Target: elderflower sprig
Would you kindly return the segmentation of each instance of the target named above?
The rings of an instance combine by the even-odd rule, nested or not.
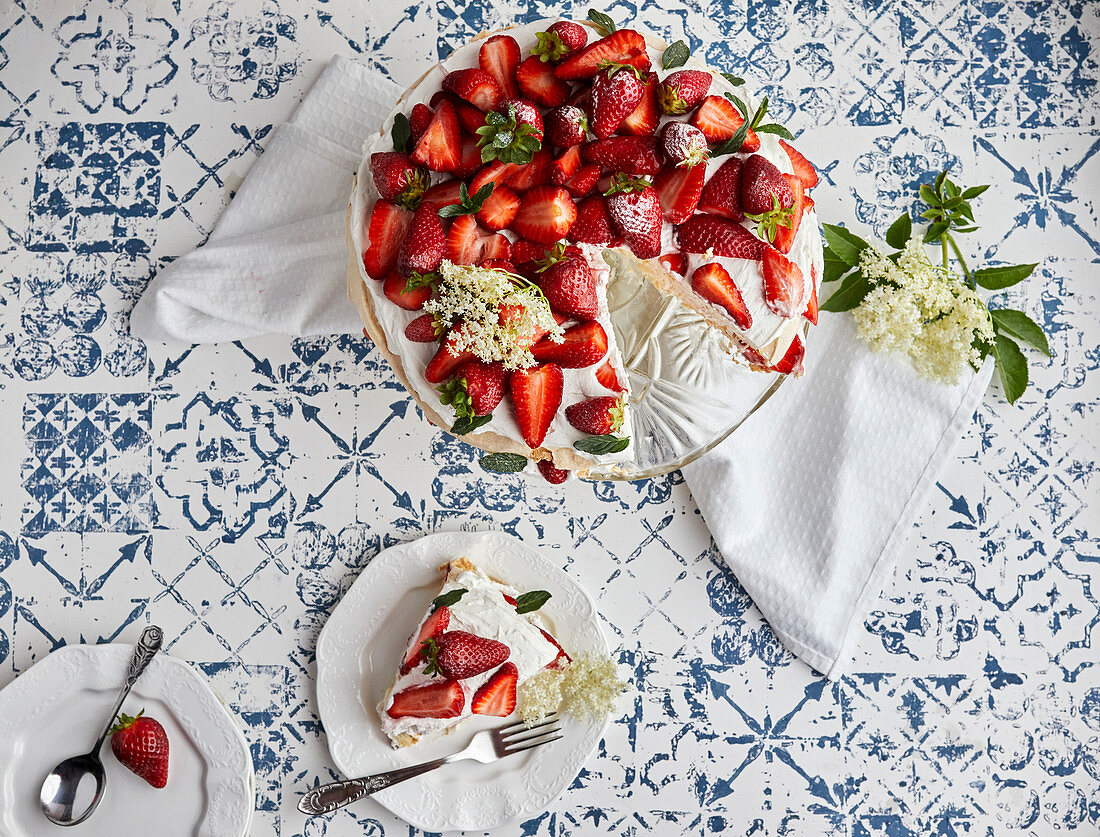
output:
[[[919,215],[930,223],[920,236],[914,234],[912,218],[906,212],[891,225],[884,238],[895,251],[885,255],[845,227],[823,224],[826,241],[823,282],[844,281],[821,306],[822,311],[840,312],[852,309],[859,335],[876,351],[898,351],[906,354],[922,376],[948,383],[957,382],[967,364],[976,369],[992,354],[1007,400],[1013,404],[1028,386],[1028,365],[1018,343],[1022,342],[1051,355],[1047,339],[1041,327],[1024,312],[1007,308],[989,309],[976,289],[996,291],[1016,285],[1032,273],[1036,263],[970,269],[954,236],[977,231],[971,202],[989,186],[962,188],[953,182],[945,169],[932,183],[919,186],[919,197],[928,207]],[[924,246],[939,244],[943,265],[933,264]],[[950,268],[953,255],[962,276]]]

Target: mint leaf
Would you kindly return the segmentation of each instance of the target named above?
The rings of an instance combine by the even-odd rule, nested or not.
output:
[[[405,114],[399,112],[395,115],[391,134],[394,151],[402,153],[406,153],[408,144],[412,135],[411,126],[409,121]]]
[[[823,232],[827,243],[836,257],[851,267],[856,267],[859,262],[860,253],[869,246],[867,242],[857,236],[846,228],[830,224],[822,224]]]
[[[690,56],[690,51],[686,43],[682,40],[678,40],[667,48],[663,54],[662,61],[663,69],[672,69],[684,65]]]
[[[498,473],[513,473],[523,470],[526,466],[528,461],[526,457],[518,454],[501,452],[489,454],[480,458],[478,464],[486,471]]]
[[[744,79],[741,78],[728,73],[720,73],[731,85],[736,86],[741,86],[745,84]]]
[[[858,306],[874,286],[863,275],[861,271],[856,271],[844,280],[840,286],[825,302],[820,305],[820,310],[834,313],[838,313],[850,310]]]
[[[455,435],[460,436],[470,433],[492,420],[492,414],[473,416],[465,416],[457,419],[450,429],[450,432]]]
[[[1012,404],[1021,396],[1028,384],[1028,369],[1026,359],[1014,340],[1003,334],[997,334],[993,351],[996,363],[996,367],[1006,399]]]
[[[1030,275],[1037,266],[1037,264],[1002,266],[976,269],[971,272],[976,283],[987,290],[999,290],[1014,286]]]
[[[596,26],[597,30],[602,37],[606,37],[616,31],[616,26],[612,18],[605,14],[590,8],[587,18]]]
[[[575,441],[572,445],[578,450],[595,455],[601,455],[619,452],[625,449],[629,444],[629,437],[619,437],[612,435],[600,435],[598,436],[588,436]]]
[[[469,214],[475,214],[480,211],[485,200],[492,194],[495,184],[491,181],[482,186],[474,195],[470,197],[465,183],[460,184],[460,203],[452,204],[439,209],[438,213],[441,218],[449,218]]]
[[[468,590],[465,588],[455,588],[436,597],[432,602],[431,612],[433,612],[441,607],[445,606],[450,607],[457,603]]]
[[[902,249],[912,236],[912,220],[907,211],[894,222],[891,225],[886,234],[885,239],[889,245],[899,250]]]
[[[1047,338],[1041,327],[1024,312],[1013,309],[991,309],[990,312],[996,333],[1008,335],[1038,349],[1048,355],[1052,355]]]
[[[543,590],[538,590],[525,593],[516,598],[516,610],[517,614],[522,614],[538,610],[551,598],[551,594]]]
[[[758,134],[765,133],[777,135],[787,140],[795,140],[794,136],[784,127],[775,123],[769,123],[755,127],[755,130]]]

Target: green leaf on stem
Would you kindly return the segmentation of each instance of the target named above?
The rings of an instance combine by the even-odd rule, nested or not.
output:
[[[822,224],[822,229],[827,243],[834,255],[850,267],[858,266],[860,254],[869,246],[867,242],[857,236],[845,227],[828,224]]]
[[[1025,313],[1016,309],[989,309],[993,321],[995,332],[999,334],[1005,334],[1036,348],[1048,355],[1052,355],[1047,338],[1041,327]]]
[[[858,306],[873,288],[871,282],[864,277],[861,271],[856,271],[846,278],[839,287],[825,302],[820,305],[820,310],[834,313],[838,313],[850,310]]]
[[[970,187],[963,191],[962,196],[964,199],[969,200],[978,196],[985,192],[989,188],[989,184],[980,186]]]
[[[824,249],[824,262],[822,280],[824,282],[831,282],[839,279],[851,270],[852,266],[835,255],[827,245]]]
[[[1026,359],[1016,342],[1005,334],[997,334],[993,351],[996,363],[996,367],[1006,399],[1012,404],[1021,396],[1028,384],[1028,368]]]
[[[923,237],[924,243],[933,243],[938,242],[942,235],[950,229],[950,223],[946,221],[936,221],[928,227]]]
[[[409,141],[412,135],[411,125],[405,114],[399,112],[394,118],[391,134],[394,151],[406,154]]]
[[[902,249],[912,236],[912,219],[907,211],[895,221],[891,225],[887,231],[885,238],[888,244],[898,250]]]
[[[1024,265],[1013,265],[982,268],[973,271],[972,275],[977,284],[988,290],[1001,290],[1017,284],[1030,275],[1038,264],[1026,264]]]

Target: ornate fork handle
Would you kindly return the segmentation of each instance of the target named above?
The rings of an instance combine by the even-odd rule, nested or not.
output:
[[[335,782],[317,787],[304,794],[298,804],[298,810],[310,815],[320,815],[327,814],[397,783],[432,770],[454,759],[453,757],[445,757],[420,764],[405,767],[365,777]]]

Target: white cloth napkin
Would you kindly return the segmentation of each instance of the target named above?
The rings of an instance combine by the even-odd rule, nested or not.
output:
[[[338,57],[333,59],[287,123],[281,126],[229,205],[205,245],[185,255],[157,273],[131,313],[131,332],[142,339],[164,342],[210,343],[243,339],[267,333],[305,335],[360,332],[363,324],[346,295],[345,215],[353,176],[359,166],[364,141],[393,107],[400,90],[393,83],[357,63]]]
[[[825,313],[809,337],[806,375],[782,385],[773,397],[724,442],[682,472],[726,562],[783,643],[800,658],[833,680],[842,675],[851,658],[865,616],[879,595],[939,473],[987,389],[993,369],[992,361],[954,387],[923,380],[902,357],[872,353],[855,335],[852,317]]]
[[[786,385],[735,434],[683,472],[722,554],[786,647],[830,678],[838,676],[850,658],[861,620],[881,589],[936,476],[988,386],[991,365],[956,388],[923,382],[901,359],[871,354],[854,336],[850,317],[825,314],[811,336],[807,375]],[[359,332],[362,324],[345,294],[346,263],[344,221],[351,176],[359,165],[363,140],[392,108],[398,92],[393,84],[355,63],[335,57],[287,124],[281,127],[202,247],[182,257],[157,274],[131,314],[131,331],[144,339],[195,343],[237,340],[266,333],[300,335]]]

